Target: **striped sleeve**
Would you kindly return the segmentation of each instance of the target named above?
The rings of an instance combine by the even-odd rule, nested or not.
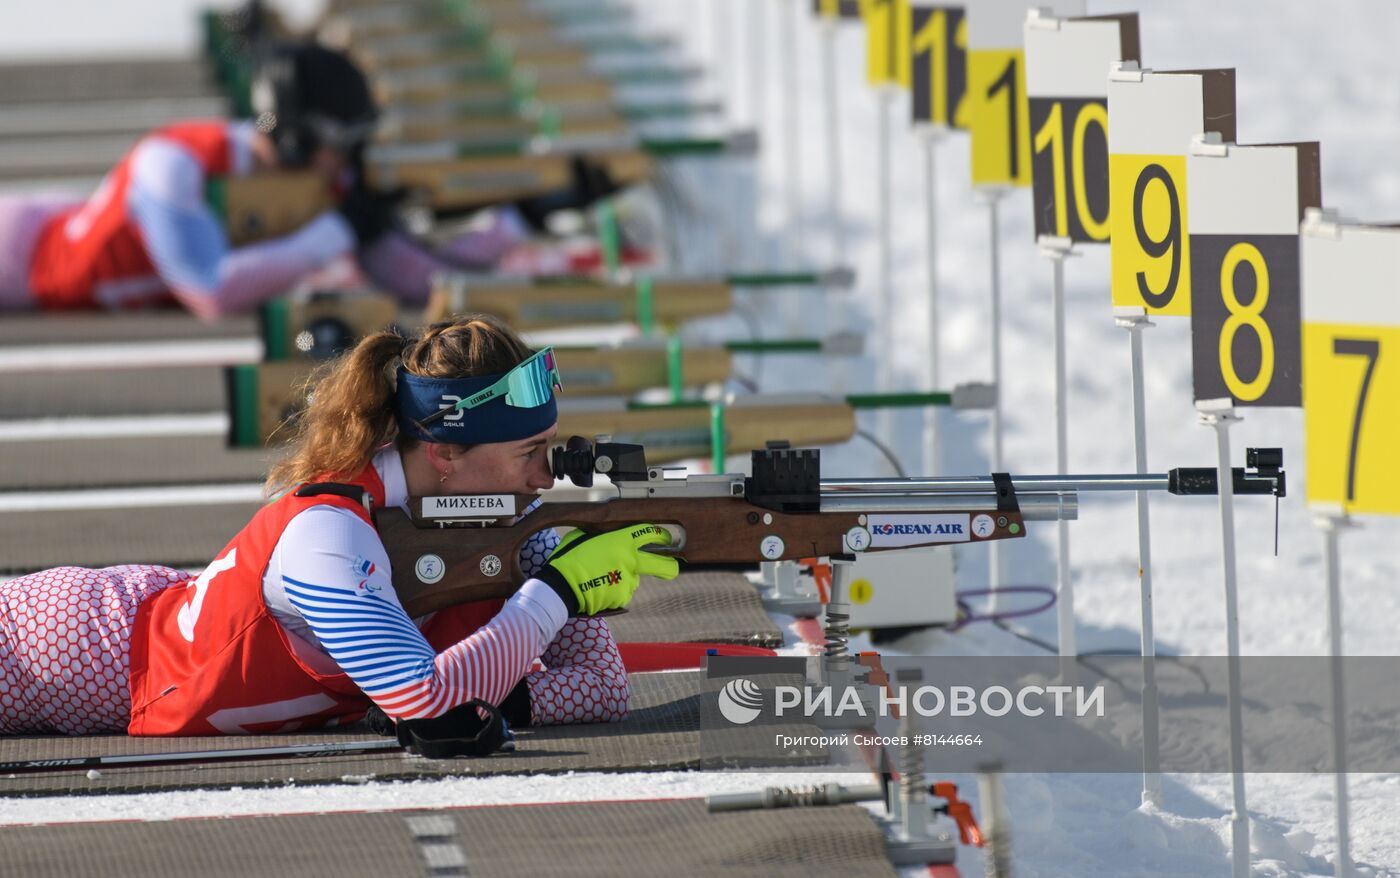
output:
[[[353,514],[331,507],[315,507],[293,518],[280,540],[273,558],[287,602],[303,618],[316,642],[385,713],[397,719],[430,718],[473,698],[499,704],[556,636],[563,619],[562,604],[547,585],[531,579],[486,626],[441,653],[435,653],[403,608],[393,590],[387,556],[374,528]]]
[[[204,320],[248,310],[263,300],[285,293],[301,278],[354,249],[354,237],[345,221],[330,210],[291,234],[232,249],[221,223],[204,200],[205,174],[197,159],[185,146],[169,139],[154,137],[143,142],[133,153],[127,204],[158,274],[186,307]]]

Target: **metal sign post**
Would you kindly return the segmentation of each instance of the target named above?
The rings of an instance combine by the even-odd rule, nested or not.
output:
[[[1398,366],[1395,352],[1400,346],[1400,302],[1395,295],[1395,278],[1400,275],[1400,229],[1391,224],[1366,224],[1342,220],[1336,213],[1313,208],[1305,211],[1300,231],[1302,355],[1307,500],[1326,541],[1330,649],[1332,658],[1333,744],[1336,800],[1337,876],[1355,874],[1349,851],[1349,809],[1346,772],[1345,692],[1342,671],[1343,642],[1340,583],[1339,533],[1355,514],[1400,515],[1400,475],[1392,464],[1400,433],[1400,409],[1393,404]]]
[[[937,126],[924,126],[920,131],[925,155],[926,261],[928,276],[928,300],[929,318],[927,359],[928,367],[928,387],[941,387],[939,292],[937,248],[937,149],[945,130]],[[940,461],[938,411],[929,408],[925,415],[924,429],[925,471],[931,473],[941,473]]]
[[[894,307],[892,236],[892,139],[891,135],[892,107],[897,94],[894,85],[877,86],[876,95],[878,113],[877,122],[876,175],[878,224],[877,235],[878,256],[877,271],[877,283],[879,299],[879,340],[880,348],[878,386],[881,392],[893,392]],[[893,411],[884,409],[878,416],[878,435],[887,445],[893,442]]]
[[[1004,471],[1002,406],[1003,384],[1001,332],[1002,328],[1001,309],[999,214],[998,207],[1001,199],[1009,191],[1006,187],[987,186],[976,190],[976,195],[987,205],[989,217],[989,248],[990,286],[989,290],[991,345],[991,377],[996,396],[991,414],[991,432],[990,465],[993,472]],[[1001,547],[992,544],[989,548],[989,586],[992,591],[990,609],[994,613],[1003,609],[999,588],[1004,582]]]
[[[1196,402],[1200,423],[1216,430],[1218,456],[1217,475],[1222,545],[1221,551],[1227,645],[1230,769],[1232,776],[1233,807],[1231,817],[1232,841],[1232,873],[1235,878],[1248,878],[1250,870],[1250,834],[1244,778],[1244,748],[1243,743],[1236,554],[1233,502],[1234,495],[1228,429],[1242,419],[1234,414],[1233,399],[1217,399]]]
[[[1313,511],[1315,524],[1323,534],[1328,598],[1328,626],[1330,653],[1333,722],[1332,733],[1334,784],[1335,828],[1337,839],[1335,874],[1338,878],[1352,878],[1354,872],[1350,854],[1349,811],[1346,746],[1344,656],[1340,572],[1339,538],[1341,531],[1355,525],[1340,506],[1314,506]]]
[[[1144,659],[1143,701],[1144,723],[1144,787],[1142,797],[1144,802],[1161,804],[1158,691],[1155,680],[1155,636],[1154,629],[1149,497],[1145,492],[1139,492],[1136,497],[1139,563],[1141,630],[1141,652]],[[1147,317],[1145,309],[1138,307],[1114,307],[1115,324],[1130,333],[1130,364],[1133,405],[1135,472],[1147,473],[1146,428],[1142,331],[1154,325]]]
[[[1041,254],[1051,260],[1053,271],[1053,292],[1052,299],[1055,372],[1056,451],[1057,474],[1068,473],[1066,342],[1065,335],[1064,260],[1073,255],[1073,243],[1069,238],[1041,235],[1038,241]],[[1075,623],[1073,585],[1070,557],[1068,522],[1059,522],[1057,538],[1057,630],[1059,654],[1062,658],[1073,658],[1078,656]]]
[[[1139,56],[1136,15],[1104,16],[1086,19],[1057,17],[1047,10],[1031,9],[1025,14],[1023,36],[1031,143],[1033,225],[1041,253],[1052,261],[1058,471],[1067,471],[1068,462],[1064,260],[1075,253],[1074,246],[1108,243],[1110,230],[1107,149],[1108,123],[1106,70],[1115,62]],[[1057,574],[1059,654],[1065,659],[1078,656],[1068,527],[1058,533]]]

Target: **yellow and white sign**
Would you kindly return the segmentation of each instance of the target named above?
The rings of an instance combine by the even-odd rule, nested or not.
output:
[[[1305,417],[1307,502],[1342,507],[1350,513],[1400,514],[1400,467],[1395,466],[1395,450],[1400,447],[1400,227],[1375,226],[1341,221],[1318,210],[1309,210],[1301,227],[1303,405]]]
[[[1112,299],[1114,306],[1145,307],[1150,313],[1185,316],[1191,313],[1190,250],[1186,227],[1188,206],[1186,155],[1195,136],[1217,132],[1225,143],[1235,139],[1234,70],[1163,72],[1141,70],[1131,61],[1114,66],[1108,80],[1110,244]]]
[[[1031,182],[1031,145],[1029,111],[1026,88],[1025,52],[1023,46],[1023,25],[1028,11],[1034,7],[1044,8],[1060,18],[1084,14],[1084,0],[1058,0],[1052,3],[1023,0],[967,0],[968,33],[966,103],[968,127],[971,135],[973,185],[1000,186],[1029,186]]]
[[[867,37],[867,80],[871,86],[894,85],[909,88],[911,83],[911,58],[909,47],[911,28],[911,0],[861,0],[861,10]]]

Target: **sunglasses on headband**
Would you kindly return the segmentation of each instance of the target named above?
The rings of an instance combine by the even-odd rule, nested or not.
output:
[[[493,384],[462,399],[453,405],[445,407],[419,422],[419,427],[424,427],[453,413],[478,407],[495,398],[502,397],[506,405],[519,408],[534,408],[548,403],[556,392],[562,391],[562,384],[552,345],[543,349],[514,367]]]

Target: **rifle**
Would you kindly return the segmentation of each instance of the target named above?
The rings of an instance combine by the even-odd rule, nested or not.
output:
[[[238,246],[292,233],[334,205],[332,194],[322,179],[316,174],[298,171],[273,171],[258,173],[243,177],[213,177],[206,182],[206,200],[215,214],[222,219],[231,245]]]
[[[595,473],[609,477],[601,500],[539,503],[531,495],[411,497],[408,514],[399,508],[379,510],[376,523],[390,558],[397,594],[411,617],[467,602],[510,596],[523,582],[518,552],[531,535],[547,528],[567,527],[598,531],[645,524],[664,526],[673,537],[667,552],[690,564],[762,563],[805,558],[851,559],[854,554],[1024,538],[1026,522],[1076,519],[1079,491],[1165,491],[1178,496],[1216,494],[1216,468],[1181,468],[1158,474],[1066,476],[1013,476],[1003,473],[967,478],[822,479],[818,450],[789,448],[782,442],[752,453],[752,474],[694,475],[650,464],[643,446],[616,442],[591,443],[575,435],[551,456],[555,476],[592,489]],[[1246,468],[1233,469],[1236,494],[1287,496],[1281,449],[1249,449]]]

